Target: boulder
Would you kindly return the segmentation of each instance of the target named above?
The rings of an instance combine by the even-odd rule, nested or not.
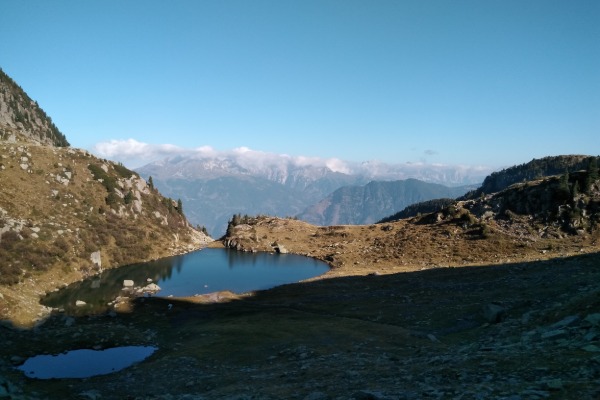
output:
[[[123,287],[128,288],[130,288],[134,286],[134,281],[132,280],[124,280],[123,283]]]
[[[599,326],[600,324],[600,313],[595,313],[593,314],[588,314],[590,315],[586,316],[585,321],[595,326]]]
[[[101,253],[100,251],[96,251],[96,252],[91,253],[90,258],[91,262],[96,266],[99,268],[101,268]]]
[[[142,289],[144,293],[145,292],[157,292],[161,290],[161,288],[157,285],[154,283],[150,283],[150,284],[146,286]]]
[[[497,323],[501,322],[504,318],[506,312],[505,308],[495,303],[490,303],[483,307],[483,315],[485,320],[490,323]]]
[[[76,306],[78,307],[85,306],[87,303],[83,301],[79,300],[78,299],[75,303]]]
[[[283,254],[287,254],[288,252],[288,250],[281,244],[276,244],[275,249],[278,253]]]
[[[555,323],[548,328],[551,330],[555,330],[564,328],[569,327],[579,322],[579,317],[575,315],[571,315],[573,316],[568,316],[564,318],[560,321]]]

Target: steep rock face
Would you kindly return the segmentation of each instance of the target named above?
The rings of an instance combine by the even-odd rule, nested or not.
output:
[[[70,145],[65,137],[37,103],[33,100],[24,92],[22,88],[0,69],[0,139],[15,141],[18,133],[29,140],[46,145],[63,147]]]
[[[367,224],[375,222],[386,216],[411,204],[440,197],[456,197],[463,194],[468,190],[464,187],[450,188],[442,185],[428,183],[413,179],[385,182],[371,182],[364,186],[354,186],[342,187],[315,205],[310,207],[298,216],[302,220],[318,225],[361,224]]]

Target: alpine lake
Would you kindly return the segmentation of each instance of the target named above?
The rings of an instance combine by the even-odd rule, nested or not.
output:
[[[307,257],[290,254],[251,253],[215,248],[207,248],[193,253],[102,271],[102,273],[49,294],[41,300],[42,304],[59,310],[67,316],[83,316],[110,312],[116,298],[135,296],[188,297],[222,291],[229,291],[237,294],[266,289],[311,278],[327,272],[329,268],[325,263]],[[30,358],[18,368],[31,379],[83,378],[112,373],[142,361],[153,354],[156,348],[145,346],[127,346],[105,349],[75,349],[60,354],[35,356]],[[143,290],[149,286],[155,290]]]

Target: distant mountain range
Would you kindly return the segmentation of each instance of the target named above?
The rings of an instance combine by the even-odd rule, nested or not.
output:
[[[483,196],[500,192],[523,182],[534,182],[547,177],[572,173],[584,170],[595,170],[600,161],[598,156],[578,155],[561,155],[557,156],[549,156],[539,159],[534,159],[528,162],[494,172],[487,177],[479,188],[468,192],[457,200],[473,200]],[[411,204],[399,212],[382,219],[378,222],[388,222],[411,217],[421,214],[435,212],[453,203],[454,199],[446,198],[435,199]],[[583,181],[577,183],[580,190],[590,184]]]
[[[456,187],[481,183],[490,170],[483,168],[414,164],[400,164],[394,165],[377,162],[354,163],[337,160],[309,159],[264,153],[245,149],[228,153],[200,152],[196,154],[173,157],[145,165],[136,171],[146,178],[152,177],[154,183],[163,193],[174,198],[181,198],[187,215],[191,222],[205,226],[214,238],[224,234],[229,219],[236,213],[252,215],[263,214],[279,216],[298,216],[327,223],[332,221],[322,218],[309,217],[311,207],[319,203],[340,188],[350,186],[362,186],[374,181],[397,181],[412,178],[425,182]],[[355,204],[357,208],[375,209],[384,202],[387,206],[375,216],[372,211],[363,211],[364,217],[349,219],[340,215],[334,223],[364,223],[371,222],[397,211],[413,200],[418,201],[431,199],[430,195],[410,193],[404,189],[379,190],[380,196],[386,192],[392,196],[405,196],[408,200],[378,197],[375,204]],[[463,195],[468,188],[452,189],[446,188],[442,190],[429,190],[438,197]],[[406,186],[416,189],[418,185],[414,182]],[[373,182],[371,189],[379,185]],[[346,193],[357,190],[349,188]]]
[[[465,194],[473,186],[449,187],[438,184],[429,183],[414,179],[395,181],[373,181],[363,186],[346,186],[338,189],[318,203],[310,207],[297,216],[302,220],[317,225],[368,224],[373,223],[387,216],[412,204],[428,200],[446,197],[454,198]]]

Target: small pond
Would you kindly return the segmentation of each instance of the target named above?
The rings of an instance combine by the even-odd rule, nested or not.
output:
[[[64,309],[68,314],[77,315],[93,312],[102,312],[108,308],[107,304],[123,293],[123,284],[125,280],[132,280],[135,286],[146,286],[150,281],[156,284],[162,289],[156,294],[161,297],[174,296],[190,296],[226,290],[236,293],[267,289],[284,284],[296,282],[323,274],[330,268],[323,262],[307,257],[290,254],[250,253],[224,249],[204,249],[199,251],[140,264],[135,264],[105,271],[101,274],[71,285],[66,288],[48,295],[42,301],[43,305]],[[86,302],[84,306],[76,306],[77,301]]]
[[[99,350],[79,349],[56,355],[40,355],[29,358],[25,363],[17,368],[30,378],[43,379],[86,378],[99,375],[103,375],[119,371],[145,359],[154,353],[157,349],[151,346],[126,346]]]

